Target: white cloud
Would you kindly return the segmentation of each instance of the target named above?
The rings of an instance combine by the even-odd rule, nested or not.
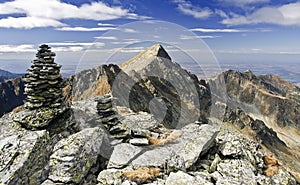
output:
[[[52,47],[53,46],[86,46],[84,47],[89,46],[104,46],[104,43],[100,42],[77,42],[79,43],[75,42],[55,42],[51,43],[47,43],[48,45]]]
[[[231,17],[225,18],[222,22],[223,24],[230,25],[254,24],[265,23],[289,26],[293,25],[300,26],[300,2],[296,2],[298,3],[292,3],[284,5],[277,7],[264,7],[259,9],[255,11],[251,14],[245,16],[243,15],[232,14]]]
[[[125,28],[121,30],[124,32],[127,33],[138,33],[138,31],[130,28]]]
[[[97,25],[101,27],[115,27],[117,25],[111,24],[98,23]]]
[[[73,46],[69,47],[54,47],[53,46],[52,51],[57,52],[76,52],[83,51],[87,48],[85,48],[81,46]]]
[[[124,39],[124,41],[118,41],[112,42],[112,44],[129,45],[141,42],[141,40],[137,39]]]
[[[219,0],[220,2],[224,2],[238,6],[252,4],[263,3],[267,3],[271,1],[269,0]]]
[[[198,28],[193,28],[195,29],[190,29],[190,31],[198,32],[209,33],[235,33],[246,32],[250,32],[247,30],[231,29],[214,29]]]
[[[193,5],[189,1],[185,0],[174,0],[175,3],[177,3],[177,8],[180,12],[184,14],[193,16],[194,18],[201,19],[210,17],[213,13],[209,8],[200,8]]]
[[[62,27],[60,28],[56,28],[56,30],[65,31],[80,31],[84,32],[99,31],[105,31],[117,29],[113,27],[98,27],[94,28],[80,27]]]
[[[88,50],[93,49],[98,49],[103,47],[104,45],[105,47],[105,43],[99,42],[54,42],[52,43],[46,43],[50,46],[51,46],[53,51],[56,52],[76,52]]]
[[[28,28],[39,27],[46,27],[50,26],[55,27],[60,27],[64,25],[60,20],[67,19],[76,19],[95,20],[99,21],[104,20],[111,20],[120,18],[137,19],[146,19],[149,17],[140,16],[125,9],[119,6],[110,6],[100,1],[94,2],[87,4],[83,4],[80,6],[75,5],[66,3],[59,0],[14,0],[4,3],[0,3],[0,15],[11,15],[7,19],[7,17],[0,19],[2,23],[0,27]],[[14,14],[24,14],[23,17],[12,15]],[[99,26],[103,26],[108,24],[101,24],[101,22]],[[6,22],[10,26],[4,26]],[[41,24],[42,20],[44,20],[44,24]]]
[[[108,40],[117,40],[117,37],[111,36],[97,36],[99,37],[94,37],[95,39]]]
[[[199,36],[185,35],[180,35],[180,39],[182,40],[186,40],[201,39],[212,39],[222,37],[220,36],[203,35]]]
[[[0,52],[3,53],[18,53],[23,52],[21,53],[30,52],[36,52],[36,48],[35,50],[34,45],[26,44],[22,44],[20,45],[0,45]]]
[[[56,20],[46,18],[32,17],[21,17],[17,18],[11,17],[6,18],[0,19],[0,27],[5,28],[17,28],[30,29],[38,27],[55,27],[64,26],[66,25]]]

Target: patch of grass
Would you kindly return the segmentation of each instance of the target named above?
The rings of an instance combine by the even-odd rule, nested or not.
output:
[[[128,179],[134,181],[141,183],[151,180],[159,176],[160,174],[160,170],[159,168],[149,167],[140,167],[135,170],[128,170],[122,171],[123,176]]]

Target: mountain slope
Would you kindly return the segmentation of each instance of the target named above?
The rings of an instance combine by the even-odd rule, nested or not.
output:
[[[15,79],[7,80],[4,82],[0,83],[0,116],[1,116],[5,113],[9,112],[14,109],[14,108],[23,104],[23,100],[25,99],[24,90],[24,83],[21,78],[17,78]]]
[[[165,106],[165,110],[166,116],[163,122],[171,127],[180,127],[189,122],[200,121],[205,121],[206,114],[210,111],[208,109],[210,101],[210,96],[209,89],[205,81],[199,81],[197,77],[184,69],[178,64],[174,62],[165,50],[160,44],[156,44],[130,60],[121,64],[120,68],[137,82],[143,82],[146,86],[155,96],[156,100],[161,100],[160,103],[154,103],[154,107],[151,112],[158,117],[161,117],[163,111],[157,107]]]
[[[264,142],[270,142],[264,146],[266,146],[275,152],[296,171],[300,171],[299,161],[300,157],[300,144],[297,138],[300,138],[300,89],[277,76],[273,75],[255,76],[250,70],[243,73],[235,71],[229,70],[209,80],[209,84],[213,86],[221,79],[224,79],[226,86],[221,91],[226,92],[226,98],[216,94],[220,101],[225,103],[232,110],[239,109],[253,121],[248,121],[242,126],[238,126],[241,131],[249,129],[252,133],[253,131],[256,138],[260,138]],[[233,116],[234,119],[228,121],[232,123],[237,123],[237,120],[242,120],[242,118],[238,116]],[[255,127],[253,120],[261,120]],[[298,178],[300,178],[300,174],[297,172]],[[264,128],[265,129],[256,129],[259,127]],[[245,134],[249,134],[251,133],[246,131]],[[230,115],[234,114],[231,111]]]

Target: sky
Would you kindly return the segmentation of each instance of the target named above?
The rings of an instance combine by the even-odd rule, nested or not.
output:
[[[215,64],[224,64],[238,65],[249,64],[254,65],[264,63],[268,67],[276,64],[292,66],[293,72],[297,73],[300,60],[300,0],[206,0],[98,0],[11,0],[0,0],[0,69],[21,73],[25,72],[34,56],[39,45],[44,43],[49,44],[57,55],[56,58],[57,62],[63,65],[63,72],[70,74],[76,71],[103,63],[122,61],[128,59],[152,44],[159,42],[170,52],[172,58],[180,61],[200,63],[197,59]]]

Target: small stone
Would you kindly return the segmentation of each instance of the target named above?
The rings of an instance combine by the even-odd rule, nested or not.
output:
[[[144,138],[132,138],[134,139],[130,139],[129,143],[136,146],[142,146],[149,145],[149,143],[148,139]]]
[[[196,184],[195,179],[194,177],[188,174],[181,171],[179,171],[175,173],[171,172],[171,173],[167,179],[166,181],[166,185],[194,185]]]

